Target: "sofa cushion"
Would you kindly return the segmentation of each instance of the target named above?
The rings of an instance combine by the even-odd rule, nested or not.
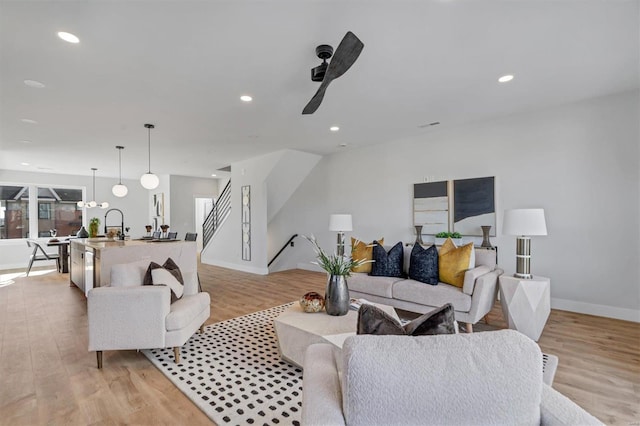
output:
[[[497,253],[495,249],[477,248],[474,250],[475,256],[475,265],[476,267],[481,265],[489,267],[492,271],[497,265],[496,253]]]
[[[454,311],[451,304],[447,304],[423,315],[402,326],[398,321],[376,306],[369,304],[363,304],[359,310],[358,314],[357,329],[357,334],[423,336],[441,334],[456,334]]]
[[[369,244],[351,237],[352,251],[352,259],[359,260],[373,260],[373,242]],[[372,264],[374,262],[368,262],[357,267],[353,267],[350,271],[354,272],[363,273],[361,272],[367,273],[371,272]],[[384,245],[384,238],[380,238],[382,239],[377,240],[380,245]]]
[[[347,284],[349,289],[355,291],[388,298],[392,298],[392,294],[393,284],[404,279],[403,278],[395,277],[376,277],[363,273],[352,273],[350,277],[347,278]]]
[[[410,255],[409,278],[431,285],[437,285],[439,280],[438,265],[438,252],[434,244],[425,250],[420,244],[414,245]]]
[[[457,248],[449,237],[440,249],[439,256],[439,280],[445,283],[453,285],[462,288],[464,283],[464,274],[466,270],[473,268],[472,259],[474,253],[473,242]]]
[[[167,331],[179,330],[185,327],[204,310],[209,308],[210,299],[209,294],[204,292],[184,297],[171,304],[169,313],[165,319],[165,326]]]
[[[447,303],[451,303],[455,311],[468,312],[471,307],[471,296],[463,293],[460,288],[441,282],[436,286],[430,286],[414,280],[409,279],[396,282],[393,286],[393,298],[427,306],[441,306]]]
[[[399,277],[403,277],[403,249],[402,242],[399,242],[395,245],[387,252],[383,246],[374,241],[373,254],[374,263],[373,263],[370,275],[373,276]]]

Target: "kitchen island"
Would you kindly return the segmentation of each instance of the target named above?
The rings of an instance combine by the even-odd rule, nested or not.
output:
[[[79,287],[86,295],[91,288],[109,285],[111,267],[116,264],[127,263],[143,260],[152,261],[162,265],[170,257],[186,271],[197,271],[196,243],[192,241],[168,240],[162,241],[134,240],[112,240],[104,238],[78,238],[72,240],[70,244],[70,284]],[[188,265],[186,270],[183,265]]]

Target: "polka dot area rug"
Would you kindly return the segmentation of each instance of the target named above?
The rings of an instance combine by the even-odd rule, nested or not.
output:
[[[302,398],[302,370],[285,362],[280,359],[273,321],[289,304],[206,326],[204,334],[196,333],[181,349],[181,364],[174,364],[172,348],[141,351],[161,371],[210,418],[219,425],[300,425]]]

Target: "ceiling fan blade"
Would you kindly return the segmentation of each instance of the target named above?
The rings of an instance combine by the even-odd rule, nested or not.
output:
[[[344,37],[337,48],[333,57],[330,62],[322,82],[316,93],[303,110],[302,114],[311,114],[317,110],[323,99],[325,91],[331,81],[343,75],[356,61],[363,49],[364,45],[350,30]]]

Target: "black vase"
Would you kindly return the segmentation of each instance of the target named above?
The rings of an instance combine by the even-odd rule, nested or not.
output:
[[[325,309],[328,315],[337,316],[342,316],[347,314],[349,310],[349,293],[347,285],[346,276],[342,275],[330,275],[326,286],[325,297]]]
[[[84,226],[82,226],[76,235],[79,238],[87,238],[89,237],[89,233],[88,232]]]

